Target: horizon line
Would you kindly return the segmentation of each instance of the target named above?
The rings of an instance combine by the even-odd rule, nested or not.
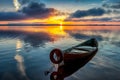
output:
[[[120,24],[61,24],[63,25],[59,24],[0,24],[0,26],[120,26]]]

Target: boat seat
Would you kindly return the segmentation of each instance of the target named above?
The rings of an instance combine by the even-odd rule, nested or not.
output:
[[[79,50],[86,51],[90,52],[90,50],[83,48],[79,48],[76,47],[72,49]]]

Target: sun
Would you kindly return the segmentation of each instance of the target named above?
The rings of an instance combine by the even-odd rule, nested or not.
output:
[[[64,16],[53,16],[47,19],[46,22],[49,23],[59,24],[63,23],[66,17],[67,16],[62,15]]]

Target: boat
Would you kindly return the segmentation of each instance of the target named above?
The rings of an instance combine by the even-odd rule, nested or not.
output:
[[[53,49],[50,53],[50,59],[53,64],[58,64],[58,66],[57,70],[52,72],[50,76],[50,79],[53,80],[64,80],[64,78],[69,76],[71,75],[86,64],[87,63],[94,57],[98,50],[98,43],[96,39],[94,38],[91,39],[86,41],[80,44],[67,49],[62,51],[59,49]]]

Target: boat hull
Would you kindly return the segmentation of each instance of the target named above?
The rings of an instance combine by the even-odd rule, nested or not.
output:
[[[98,50],[97,48],[96,50],[90,53],[76,54],[64,54],[64,65],[60,66],[58,70],[58,72],[62,75],[64,76],[62,77],[66,77],[72,74],[82,67],[87,63],[94,57]]]

